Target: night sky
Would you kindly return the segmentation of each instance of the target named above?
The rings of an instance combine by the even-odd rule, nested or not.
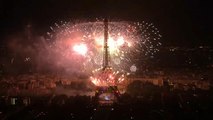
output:
[[[0,5],[0,34],[1,42],[6,41],[9,36],[15,34],[24,28],[28,23],[32,24],[34,30],[37,34],[41,35],[45,35],[51,25],[52,25],[56,22],[63,21],[77,21],[79,20],[90,21],[107,16],[111,19],[115,20],[128,21],[145,21],[154,24],[160,31],[163,36],[161,40],[164,46],[187,46],[191,47],[203,45],[213,46],[213,15],[212,13],[213,9],[212,5],[208,2],[203,0],[1,0]]]

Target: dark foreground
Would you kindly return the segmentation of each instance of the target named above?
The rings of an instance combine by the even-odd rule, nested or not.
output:
[[[2,96],[0,103],[0,119],[3,120],[73,120],[137,120],[213,120],[213,92],[212,88],[209,90],[198,90],[200,89],[186,91],[182,90],[173,90],[165,88],[161,88],[152,86],[148,91],[144,90],[140,92],[135,92],[135,94],[130,96],[130,94],[124,94],[119,97],[119,102],[111,106],[101,106],[97,104],[93,97],[81,96],[69,97],[65,95],[52,96],[28,97],[22,97]],[[13,102],[12,98],[16,98]]]

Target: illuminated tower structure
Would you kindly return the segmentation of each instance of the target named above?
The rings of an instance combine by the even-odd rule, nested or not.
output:
[[[104,43],[103,60],[103,66],[102,71],[100,76],[99,76],[101,80],[102,81],[100,86],[97,86],[96,90],[96,94],[95,95],[98,99],[99,104],[102,105],[110,105],[116,102],[117,102],[118,98],[120,94],[117,88],[116,83],[115,77],[113,75],[113,71],[111,66],[110,65],[110,55],[108,43],[108,20],[106,17],[104,20]]]
[[[113,71],[111,66],[110,65],[110,54],[109,49],[110,49],[108,45],[108,36],[109,38],[108,33],[109,35],[108,31],[109,33],[108,24],[108,20],[106,17],[104,20],[104,41],[103,45],[104,43],[103,48],[104,46],[103,53],[103,66],[101,76],[102,86],[115,86],[115,79],[113,75]]]
[[[102,73],[102,77],[103,85],[110,86],[115,86],[115,80],[113,76],[112,66],[111,68],[110,63],[110,54],[109,49],[110,49],[108,45],[108,20],[106,17],[104,20],[104,44],[103,42],[104,46],[103,44],[104,49],[103,54],[103,64]]]
[[[108,20],[106,17],[104,20],[104,47],[103,62],[103,70],[109,69],[110,68],[109,63],[110,58],[108,57],[110,57],[109,54],[108,37]]]

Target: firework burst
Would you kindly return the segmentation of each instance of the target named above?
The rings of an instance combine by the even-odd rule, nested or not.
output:
[[[72,68],[77,68],[74,70],[80,71],[90,76],[96,74],[102,68],[103,58],[104,29],[104,25],[102,21],[97,21],[95,22],[90,22],[74,23],[68,22],[57,24],[56,22],[54,27],[50,27],[52,31],[47,33],[49,37],[46,39],[51,41],[50,50],[52,52],[59,57],[57,61],[61,64],[67,64],[63,61],[68,61],[72,64]],[[117,78],[118,82],[124,81],[124,76],[132,72],[136,72],[137,66],[143,57],[148,56],[152,56],[158,51],[158,47],[162,44],[158,41],[161,37],[157,28],[151,23],[151,24],[144,22],[109,22],[109,37],[108,41],[110,56],[110,65],[115,72],[111,72],[107,78],[113,79],[117,76],[121,76]],[[102,80],[96,78],[92,78],[93,83],[97,84],[97,82]]]

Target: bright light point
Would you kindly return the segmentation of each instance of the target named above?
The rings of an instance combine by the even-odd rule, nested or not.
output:
[[[111,53],[115,51],[116,49],[116,45],[114,40],[112,39],[114,38],[109,37],[108,46],[109,44],[109,49]]]
[[[97,37],[96,39],[95,37],[95,42],[97,46],[102,47],[103,46],[104,38],[102,37]]]
[[[130,68],[131,73],[132,72],[136,72],[137,68],[135,65],[132,65]]]
[[[131,48],[132,44],[128,42],[128,44],[127,42],[129,48],[130,46]]]
[[[116,65],[120,64],[120,59],[118,58],[116,58],[113,60]]]
[[[117,45],[120,46],[124,44],[124,38],[123,37],[119,37],[117,41]]]
[[[86,45],[84,44],[77,44],[79,45],[75,45],[73,48],[73,50],[79,54],[84,55],[86,54],[88,50]]]

